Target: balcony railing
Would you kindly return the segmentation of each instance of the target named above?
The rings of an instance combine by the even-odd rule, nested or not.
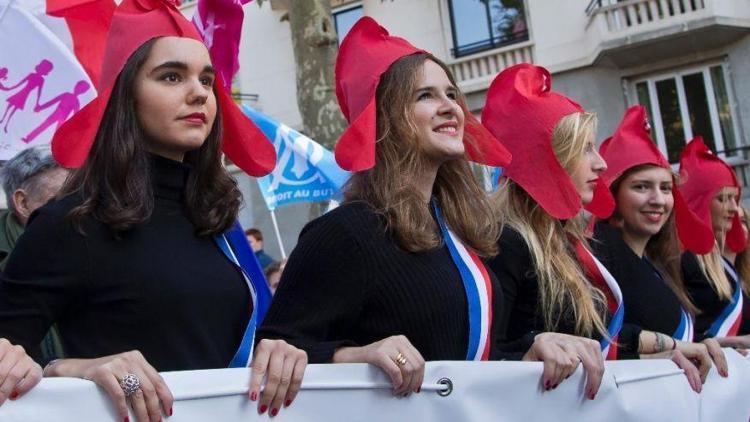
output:
[[[587,9],[587,13],[594,19],[602,19],[608,32],[623,35],[627,32],[633,32],[674,22],[678,22],[693,18],[706,10],[706,0],[593,0]]]
[[[464,92],[469,92],[486,89],[496,74],[508,67],[524,62],[533,62],[533,42],[527,40],[526,42],[516,43],[505,47],[459,58],[451,61],[448,64],[459,85]]]

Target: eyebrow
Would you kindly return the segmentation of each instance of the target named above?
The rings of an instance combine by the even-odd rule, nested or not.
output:
[[[150,73],[153,73],[162,70],[166,69],[170,69],[187,70],[188,66],[185,62],[177,61],[167,61],[152,69]],[[203,69],[201,73],[208,73],[215,74],[215,68],[211,65],[206,65]]]
[[[435,86],[426,86],[422,87],[419,87],[413,92],[417,93],[433,91],[439,91],[439,88]],[[457,92],[458,90],[456,87],[451,85],[447,87],[446,91],[448,91]]]

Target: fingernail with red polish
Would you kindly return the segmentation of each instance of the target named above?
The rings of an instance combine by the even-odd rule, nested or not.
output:
[[[257,399],[257,392],[253,391],[250,396],[250,400],[252,401],[256,401]]]
[[[127,415],[124,419],[124,422],[129,422],[129,418]]]
[[[292,401],[293,400],[290,399],[286,400],[285,405],[287,407],[289,407],[291,405]]]
[[[270,413],[270,414],[272,417],[277,415],[278,414],[278,410],[277,408],[273,408]]]
[[[17,391],[13,391],[10,396],[11,401],[12,400],[16,400],[14,399],[18,398],[19,394]]]
[[[417,387],[417,393],[420,393],[421,391],[421,386]]]
[[[261,414],[265,413],[268,407],[266,405],[262,405],[259,410],[260,415]]]
[[[173,412],[173,410],[170,406],[169,413],[168,411],[169,416],[172,416]]]
[[[545,390],[549,390],[550,388],[551,382],[548,380],[547,380],[544,385],[545,386]]]
[[[589,397],[591,399],[589,400],[594,400],[596,396],[596,393],[591,393]]]

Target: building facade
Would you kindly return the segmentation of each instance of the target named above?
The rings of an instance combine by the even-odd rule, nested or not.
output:
[[[503,69],[519,62],[531,62],[547,67],[553,75],[553,88],[566,94],[599,115],[599,141],[612,134],[627,107],[640,103],[647,107],[656,143],[674,164],[685,142],[700,134],[709,146],[735,166],[744,184],[749,182],[746,147],[750,141],[750,2],[746,0],[363,0],[359,1],[331,0],[334,20],[340,39],[361,15],[372,16],[391,32],[436,55],[450,66],[474,113],[481,113],[489,83]],[[302,126],[296,103],[295,68],[289,24],[285,17],[289,0],[266,0],[260,5],[255,2],[246,5],[241,52],[241,70],[235,83],[250,105],[291,126]],[[249,202],[242,215],[244,225],[257,225],[272,233],[254,182],[239,176]],[[278,210],[287,247],[291,248],[302,225],[307,219],[306,206]],[[186,15],[191,15],[196,3],[190,0],[182,8]]]

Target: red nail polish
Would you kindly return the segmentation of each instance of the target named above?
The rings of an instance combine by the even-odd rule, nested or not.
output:
[[[417,389],[417,393],[420,393],[421,391],[421,386],[418,386]]]
[[[19,394],[17,391],[13,391],[10,396],[11,401],[12,400],[16,400],[14,399],[18,398]]]
[[[285,406],[288,407],[291,405],[292,401],[293,400],[288,399],[287,401],[286,399]]]
[[[250,396],[251,401],[256,401],[257,399],[257,392],[253,391]]]
[[[596,393],[591,393],[589,397],[591,399],[589,400],[594,400],[596,396]]]
[[[277,415],[278,414],[278,410],[277,408],[273,408],[270,413],[270,414],[272,417]]]
[[[173,408],[172,410],[171,406],[168,412],[169,416],[172,416],[173,412]]]
[[[545,390],[549,390],[551,385],[551,381],[547,380],[544,385],[545,386]]]
[[[268,407],[266,405],[262,405],[259,410],[260,415],[261,414],[265,413]]]
[[[129,418],[127,415],[124,419],[124,422],[129,422]]]

